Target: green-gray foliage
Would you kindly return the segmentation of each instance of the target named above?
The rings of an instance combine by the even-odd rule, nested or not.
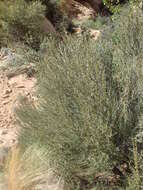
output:
[[[82,178],[88,180],[92,179],[96,172],[101,172],[103,168],[109,168],[110,163],[108,153],[111,149],[110,141],[111,129],[100,118],[96,112],[98,112],[97,108],[103,103],[100,97],[101,92],[96,90],[97,88],[101,89],[105,95],[106,90],[105,86],[104,73],[102,66],[94,64],[95,57],[94,42],[89,42],[83,39],[68,39],[65,41],[67,45],[61,44],[56,51],[54,43],[50,42],[48,50],[48,55],[42,63],[40,63],[38,70],[40,71],[39,82],[39,86],[41,93],[41,102],[39,110],[34,109],[25,107],[21,116],[30,122],[31,118],[35,118],[32,124],[31,129],[27,131],[25,136],[21,136],[22,143],[26,144],[35,141],[36,138],[40,142],[42,146],[46,146],[49,151],[49,155],[52,159],[52,163],[60,175],[64,176],[70,185],[76,181],[76,185],[82,181]],[[84,56],[88,56],[88,59],[84,59]],[[87,43],[86,47],[83,43]],[[97,76],[94,76],[96,71]],[[74,52],[80,52],[77,54]]]
[[[138,133],[141,121],[143,110],[142,111],[143,103],[143,88],[142,84],[143,74],[142,66],[143,62],[143,13],[141,9],[136,8],[123,11],[119,19],[115,20],[112,26],[108,28],[101,38],[95,42],[85,37],[77,38],[73,38],[69,37],[62,42],[57,44],[55,40],[51,40],[47,42],[47,52],[45,56],[38,66],[38,87],[39,102],[35,105],[31,105],[24,103],[17,113],[22,126],[20,141],[21,146],[25,148],[34,143],[35,141],[47,149],[49,158],[58,175],[62,176],[70,189],[85,189],[89,188],[85,184],[92,184],[94,180],[95,175],[101,172],[110,172],[113,167],[125,161],[128,162],[132,159],[132,140]],[[105,189],[109,187],[105,183]]]
[[[0,19],[2,20],[3,24],[3,28],[11,37],[12,41],[23,41],[28,44],[34,45],[39,42],[42,32],[41,27],[41,23],[43,20],[45,11],[45,7],[39,2],[41,1],[30,2],[28,3],[24,0],[18,1],[20,0],[15,0],[11,2],[5,2],[1,3],[2,7],[1,10]]]
[[[109,17],[105,17],[99,16],[95,19],[97,20],[93,20],[91,19],[87,20],[81,24],[81,28],[89,30],[87,29],[90,29],[103,30],[103,28],[104,28],[109,24],[110,20],[110,18]],[[78,21],[77,23],[75,19],[75,22],[73,23],[78,24]]]

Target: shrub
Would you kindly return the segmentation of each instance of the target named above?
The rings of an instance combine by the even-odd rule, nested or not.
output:
[[[39,43],[42,32],[41,27],[41,22],[43,21],[45,8],[39,1],[34,2],[30,2],[28,3],[24,0],[18,1],[20,0],[16,0],[12,2],[4,2],[3,5],[3,11],[1,17],[3,21],[4,24],[3,25],[4,28],[11,37],[13,41],[24,41],[24,42],[33,46],[36,46],[37,43]]]
[[[76,188],[81,181],[85,179],[87,181],[93,178],[96,170],[97,173],[103,170],[100,168],[109,168],[109,158],[106,152],[111,145],[107,146],[110,136],[110,128],[107,127],[106,123],[102,123],[102,120],[95,113],[96,109],[93,107],[99,107],[100,102],[94,103],[94,91],[96,91],[95,95],[99,100],[100,94],[96,89],[99,81],[103,80],[103,84],[101,83],[101,87],[105,92],[104,75],[100,70],[100,66],[94,65],[94,59],[95,53],[92,51],[93,43],[90,44],[88,41],[80,39],[68,39],[65,47],[62,43],[59,48],[59,51],[55,49],[54,42],[50,42],[48,50],[48,55],[42,63],[40,63],[38,70],[40,70],[41,76],[39,79],[42,83],[39,84],[40,90],[45,100],[41,105],[42,111],[35,110],[23,106],[23,112],[18,116],[30,122],[30,117],[35,118],[33,122],[33,127],[25,133],[28,133],[21,137],[21,142],[25,145],[32,144],[37,139],[42,147],[46,145],[49,156],[53,161],[55,169],[58,171],[59,175],[64,175],[65,180],[70,184],[76,183]],[[93,76],[93,71],[101,73],[101,77],[97,75],[96,79],[90,79],[90,75]],[[88,50],[88,59],[83,59],[83,57]],[[38,122],[37,118],[41,118],[43,122]],[[84,48],[84,41],[88,44]],[[97,79],[97,84],[92,82]],[[88,69],[88,62],[91,64]],[[106,142],[104,146],[103,141]],[[74,52],[80,52],[77,54]],[[47,95],[45,98],[45,92]],[[82,49],[80,54],[81,47]],[[53,116],[56,115],[56,118]]]
[[[7,44],[8,38],[8,34],[7,36],[5,29],[4,31],[3,24],[4,24],[2,18],[3,13],[4,9],[4,5],[3,2],[0,1],[0,49],[3,45],[6,46]]]
[[[107,172],[109,177],[112,168],[125,162],[129,163],[133,159],[132,147],[132,139],[135,138],[139,131],[141,121],[143,104],[142,95],[143,90],[142,81],[143,74],[142,70],[143,50],[143,14],[141,9],[137,8],[135,10],[129,8],[123,11],[121,15],[103,34],[102,38],[95,42],[91,40],[87,37],[75,38],[68,37],[64,42],[58,43],[54,40],[46,42],[47,52],[43,60],[38,65],[39,72],[37,77],[39,90],[38,89],[39,101],[38,105],[29,105],[24,100],[17,112],[20,122],[22,126],[20,140],[21,147],[25,148],[36,142],[42,147],[47,150],[50,163],[55,169],[58,175],[63,177],[67,186],[71,189],[88,189],[90,185],[95,185],[95,177],[102,172]],[[106,183],[101,184],[107,189],[109,185]],[[121,184],[124,189],[124,184]]]
[[[49,168],[49,163],[48,163],[46,154],[43,148],[42,149],[35,144],[34,146],[28,148],[24,153],[20,152],[19,148],[17,147],[12,148],[12,151],[10,152],[6,167],[5,168],[5,178],[4,178],[7,182],[8,189],[11,190],[25,190],[42,189],[51,190],[55,190],[57,189],[62,190],[62,186],[58,185],[61,180],[57,178],[52,169],[53,168]],[[36,158],[36,162],[35,161]]]
[[[129,175],[128,180],[128,184],[126,189],[129,190],[135,190],[133,189],[140,190],[142,188],[143,182],[142,184],[143,172],[143,157],[142,159],[143,154],[142,150],[139,150],[137,146],[137,141],[134,141],[133,144],[133,163],[131,165],[132,175]]]
[[[12,1],[5,1],[5,0],[0,2],[0,36],[1,44],[5,38],[11,39],[12,43],[14,41],[20,41],[25,43],[33,48],[38,49],[40,44],[45,36],[47,36],[48,31],[45,32],[45,29],[42,27],[49,28],[49,34],[50,32],[50,26],[44,26],[48,23],[45,23],[45,17],[49,18],[48,19],[53,25],[57,31],[62,32],[67,29],[70,23],[70,22],[67,16],[61,11],[60,2],[61,1],[31,0],[24,0],[20,1],[16,0]]]
[[[2,57],[4,57],[6,58],[1,60],[0,70],[2,70],[6,72],[6,76],[9,78],[13,77],[20,74],[25,74],[29,77],[35,76],[34,75],[36,71],[35,68],[36,63],[39,61],[40,57],[38,53],[33,49],[28,46],[25,45],[20,43],[11,43],[8,48],[2,47],[1,50]]]
[[[106,26],[107,28],[108,23],[109,25],[110,19],[109,17],[104,17],[98,16],[96,19],[96,21],[91,19],[90,20],[86,20],[86,21],[82,23],[81,28],[86,29],[84,30],[92,29],[99,30],[103,30]],[[78,25],[78,22],[77,23]]]
[[[103,0],[104,4],[111,12],[112,13],[118,13],[120,9],[122,3],[126,3],[129,1],[125,0],[112,0],[114,1],[110,0]]]
[[[67,5],[70,3],[63,0],[41,0],[42,4],[45,5],[46,9],[46,16],[51,22],[54,26],[58,32],[62,32],[63,33],[68,27],[70,23],[70,20],[66,14],[65,10]],[[64,10],[63,9],[64,7]]]
[[[0,49],[2,46],[6,46],[7,45],[7,37],[6,38],[5,31],[3,30],[3,28],[2,28],[2,24],[0,23]],[[1,21],[0,21],[1,22]]]
[[[135,1],[137,0],[103,0],[103,2],[105,6],[106,7],[110,10],[108,11],[111,11],[111,13],[116,15],[117,14],[122,11],[122,9],[124,6],[129,4],[133,6],[136,5],[138,5],[142,2],[139,0]]]

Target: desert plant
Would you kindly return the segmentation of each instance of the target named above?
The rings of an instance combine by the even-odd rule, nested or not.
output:
[[[24,0],[20,1],[16,0],[15,1],[9,2],[10,1],[6,2],[4,0],[3,4],[1,16],[1,18],[3,22],[3,27],[6,32],[10,35],[12,40],[15,41],[23,41],[28,44],[35,45],[35,47],[37,43],[39,43],[41,35],[42,35],[41,22],[43,22],[45,10],[45,6],[41,5],[40,1],[33,2],[29,2],[29,3]]]
[[[7,39],[4,31],[1,25],[0,26],[0,49],[2,46],[6,46],[7,42]]]
[[[33,121],[33,127],[27,132],[27,135],[21,136],[21,142],[25,145],[32,144],[37,139],[42,146],[46,146],[49,151],[49,157],[53,159],[54,167],[58,171],[59,175],[64,175],[66,181],[70,184],[76,183],[77,186],[83,180],[91,181],[96,172],[100,172],[102,167],[109,168],[108,156],[106,152],[108,152],[111,145],[107,146],[111,132],[107,125],[100,120],[100,116],[96,115],[96,108],[94,111],[94,107],[98,107],[102,104],[102,100],[96,103],[94,101],[94,96],[100,100],[100,94],[97,90],[100,81],[100,87],[105,93],[104,72],[102,72],[102,66],[94,65],[94,52],[92,52],[92,45],[95,43],[90,43],[79,38],[77,42],[76,41],[68,38],[66,47],[62,43],[58,50],[55,49],[55,42],[50,42],[49,45],[48,55],[42,63],[40,63],[39,68],[42,82],[39,86],[45,100],[41,104],[43,111],[34,110],[30,108],[28,109],[23,107],[24,113],[20,112],[19,117],[26,118],[26,120],[30,120],[32,113],[33,117],[39,115],[37,119],[43,115],[43,123],[39,122],[36,120]],[[101,75],[97,75],[96,79],[92,78],[94,72],[101,72]],[[84,59],[83,63],[83,57],[86,53],[88,50],[88,60]],[[82,47],[82,52],[77,55],[74,51],[79,52]],[[87,46],[84,48],[84,42],[87,42]],[[48,96],[47,92],[47,88],[50,90]],[[56,113],[57,119],[53,118]],[[107,142],[104,146],[103,140]],[[48,76],[48,79],[44,79],[45,76]],[[67,74],[67,77],[65,81],[65,74]],[[95,90],[97,94],[93,94]],[[37,133],[33,132],[37,129]],[[31,140],[31,144],[29,140],[29,136]],[[60,90],[62,94],[59,94]],[[45,98],[45,92],[47,95]],[[45,64],[46,68],[43,67]],[[86,81],[83,79],[86,78]]]
[[[120,8],[122,3],[126,3],[128,1],[124,0],[115,0],[113,1],[109,0],[105,0],[103,1],[105,6],[114,14],[119,12]]]
[[[8,78],[21,74],[26,74],[30,77],[34,75],[36,71],[35,69],[35,65],[40,59],[39,53],[37,52],[33,49],[21,43],[13,43],[9,44],[9,47],[2,47],[1,50],[1,54],[3,59],[1,61],[0,70],[1,70],[5,71]]]
[[[66,14],[66,12],[64,11],[66,8],[70,3],[70,1],[60,0],[39,0],[41,1],[44,6],[45,4],[46,9],[45,14],[46,16],[51,22],[54,26],[58,32],[62,32],[66,30],[67,29],[69,24],[70,24],[70,20]],[[31,0],[33,1],[35,0]]]
[[[103,28],[104,28],[109,24],[110,20],[110,18],[108,17],[101,17],[100,15],[95,19],[97,20],[93,20],[91,19],[87,20],[81,24],[81,28],[85,29],[89,30],[87,29],[103,30]],[[76,19],[75,22],[76,24]]]
[[[51,190],[57,189],[62,190],[62,181],[56,177],[56,175],[53,170],[49,167],[49,163],[47,159],[47,151],[44,151],[44,149],[39,147],[36,144],[31,147],[28,147],[28,148],[23,154],[18,147],[14,147],[11,151],[8,158],[6,167],[5,168],[5,180],[8,186],[8,190],[30,190],[42,188],[42,189]],[[35,161],[36,158],[36,163]]]
[[[141,153],[139,149],[138,151],[137,143],[138,145],[137,141],[134,140],[133,143],[133,162],[131,163],[132,175],[129,175],[128,180],[128,184],[126,189],[128,190],[132,190],[134,189],[138,190],[142,189],[142,182],[143,174],[142,176],[143,170],[143,165],[142,150]]]
[[[142,36],[143,32],[143,14],[141,9],[137,8],[135,10],[129,8],[122,12],[121,16],[109,27],[100,39],[95,42],[87,37],[75,38],[68,37],[64,42],[57,44],[55,40],[51,40],[46,43],[48,53],[38,65],[39,72],[37,77],[39,90],[38,92],[39,98],[39,105],[28,105],[24,100],[20,108],[17,112],[19,120],[22,126],[20,139],[20,144],[24,149],[36,141],[41,147],[45,148],[49,153],[50,164],[54,167],[59,176],[63,177],[67,186],[71,189],[88,189],[90,185],[95,185],[95,177],[101,172],[105,172],[110,173],[113,167],[125,162],[130,162],[133,158],[132,147],[132,139],[135,138],[139,131],[142,114],[143,99],[142,90],[142,79],[143,75],[142,70],[143,40]],[[126,185],[120,184],[124,189]],[[108,183],[105,183],[106,190]]]
[[[2,18],[3,13],[4,9],[4,5],[3,1],[0,1],[0,49],[3,45],[7,45],[8,38],[8,34],[7,36],[5,29],[4,31],[3,24],[4,24]]]

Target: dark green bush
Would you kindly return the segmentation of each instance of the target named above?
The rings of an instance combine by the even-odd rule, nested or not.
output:
[[[23,102],[21,107],[17,112],[19,120],[22,126],[20,141],[21,146],[25,148],[36,142],[42,147],[46,148],[52,166],[59,175],[63,177],[67,186],[71,189],[88,189],[88,185],[94,184],[95,176],[102,172],[107,172],[109,176],[113,167],[119,165],[123,162],[130,162],[133,156],[132,149],[132,140],[138,134],[142,119],[143,109],[143,94],[142,78],[143,76],[142,68],[143,60],[143,12],[140,8],[128,9],[122,12],[121,16],[104,32],[102,37],[95,42],[85,37],[77,38],[73,38],[69,37],[62,42],[57,44],[55,40],[48,41],[43,47],[47,46],[47,52],[45,56],[38,66],[38,89],[39,101],[37,105],[30,105]],[[105,182],[105,189],[109,188]],[[121,189],[126,187],[122,186]]]

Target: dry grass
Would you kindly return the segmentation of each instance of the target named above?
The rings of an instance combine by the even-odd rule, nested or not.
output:
[[[47,155],[46,155],[44,150],[42,150],[36,146],[31,146],[26,150],[24,154],[21,153],[19,148],[13,148],[11,152],[7,163],[6,170],[6,178],[8,186],[8,190],[37,190],[35,189],[42,190],[62,190],[63,186],[61,180],[56,178],[52,169],[49,169],[49,164],[46,158]]]

